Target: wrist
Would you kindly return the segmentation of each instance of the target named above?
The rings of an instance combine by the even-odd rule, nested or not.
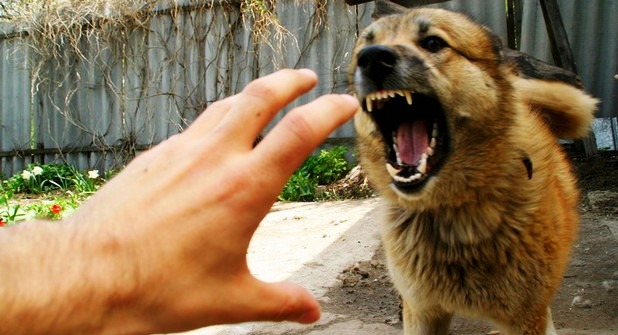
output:
[[[133,253],[138,252],[131,247],[135,245],[130,243],[131,235],[117,227],[103,223],[103,228],[99,229],[94,228],[96,223],[83,220],[76,216],[66,224],[72,232],[77,232],[79,242],[75,252],[79,254],[75,261],[81,269],[74,273],[74,281],[79,287],[74,300],[81,296],[91,303],[90,307],[83,306],[81,302],[75,306],[80,309],[89,309],[89,313],[78,312],[91,318],[81,321],[91,329],[88,333],[101,334],[147,334],[150,325],[145,322],[149,320],[142,305],[141,298],[145,296],[141,290],[146,276]]]
[[[102,236],[94,238],[76,223],[67,220],[62,222],[32,221],[8,228],[0,232],[0,247],[3,255],[0,259],[0,272],[3,278],[0,288],[0,307],[3,315],[0,324],[0,333],[5,334],[115,334],[138,334],[141,327],[138,317],[134,311],[135,295],[126,275],[122,276],[118,274],[121,269],[122,258],[117,258],[121,246]]]

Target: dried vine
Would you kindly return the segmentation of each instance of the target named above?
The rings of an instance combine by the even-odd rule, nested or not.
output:
[[[186,128],[209,103],[236,92],[245,82],[255,77],[262,46],[267,45],[273,54],[283,54],[288,46],[299,48],[296,39],[279,20],[276,0],[169,0],[165,1],[147,0],[49,0],[39,7],[33,6],[11,18],[11,22],[30,35],[22,41],[30,49],[31,92],[39,109],[33,113],[38,120],[32,132],[32,148],[58,148],[56,158],[64,159],[71,150],[66,148],[99,147],[95,165],[123,165],[138,152]],[[312,24],[318,27],[324,25],[328,0],[314,0]],[[254,46],[239,56],[239,36],[248,36]]]

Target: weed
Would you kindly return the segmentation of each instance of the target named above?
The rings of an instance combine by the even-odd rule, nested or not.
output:
[[[281,193],[278,199],[285,201],[311,201],[315,200],[315,196],[317,184],[317,182],[306,174],[300,171],[293,174],[286,184]]]
[[[336,146],[328,150],[321,150],[318,155],[309,157],[304,163],[301,169],[301,173],[305,173],[317,182],[317,185],[326,185],[334,182],[345,176],[346,173],[350,171],[351,167],[350,163],[346,160],[345,155],[348,150],[346,146]]]
[[[328,150],[321,150],[317,155],[309,157],[297,171],[292,176],[288,181],[279,197],[283,201],[313,201],[328,198],[328,193],[323,193],[318,197],[316,190],[319,185],[326,185],[334,182],[345,176],[351,169],[350,163],[346,160],[345,155],[348,149],[344,146],[336,146]]]
[[[2,192],[0,195],[0,222],[1,222],[0,226],[4,226],[9,223],[14,222],[18,219],[20,204],[13,205],[9,202],[13,198],[14,191],[10,190],[5,190],[0,183],[0,191]]]
[[[81,204],[78,198],[68,193],[66,197],[57,197],[52,200],[46,200],[25,206],[24,211],[24,220],[39,219],[56,220],[60,220],[72,214]]]

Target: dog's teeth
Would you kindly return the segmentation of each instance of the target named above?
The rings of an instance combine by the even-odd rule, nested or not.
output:
[[[433,156],[434,154],[434,150],[431,146],[429,147],[428,147],[426,152],[428,156]]]
[[[434,123],[432,132],[432,136],[430,142],[429,148],[432,149],[433,149],[436,147],[437,143],[437,138],[439,135],[438,127],[437,123]],[[433,153],[433,150],[432,151]]]
[[[417,171],[424,175],[427,171],[427,154],[423,154],[423,158],[421,159],[420,163],[417,168]]]
[[[409,104],[407,105],[412,105],[413,101],[412,100],[412,96],[411,92],[407,91],[403,91],[404,94],[407,102]]]
[[[375,108],[380,109],[384,106],[383,100],[387,100],[394,97],[398,95],[404,97],[409,105],[412,105],[413,103],[412,93],[410,91],[402,90],[383,90],[367,94],[365,98],[365,102],[367,107],[367,111],[372,112]],[[377,106],[373,104],[374,101],[377,102]]]
[[[393,178],[397,176],[397,175],[401,170],[394,167],[389,163],[387,163],[386,166],[386,168],[388,172]]]
[[[424,176],[420,173],[418,173],[414,175],[406,178],[399,176],[395,176],[392,178],[396,181],[404,183],[408,183],[414,181],[419,180]]]
[[[395,180],[406,183],[418,180],[422,178],[422,174],[418,173],[414,175],[406,178],[398,176],[396,176]]]
[[[371,99],[370,96],[368,96],[364,99],[366,100],[366,104],[367,110],[368,112],[372,112],[372,108],[374,106],[372,106],[373,104]]]
[[[396,155],[397,164],[401,166],[401,165],[405,165],[404,164],[401,159],[399,155],[399,153],[397,149],[397,147],[395,151]]]

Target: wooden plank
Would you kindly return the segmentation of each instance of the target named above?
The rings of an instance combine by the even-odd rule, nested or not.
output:
[[[555,64],[568,70],[575,73],[577,72],[571,48],[562,19],[558,4],[556,0],[539,0],[542,10],[550,43],[552,54]]]
[[[574,73],[577,73],[576,66],[569,41],[565,30],[560,11],[559,6],[556,0],[539,0],[542,10],[551,47],[552,54],[555,64]],[[594,134],[591,135],[581,140],[576,141],[576,147],[582,147],[587,157],[596,154],[597,150]]]
[[[372,14],[372,19],[377,19],[383,16],[394,14],[398,14],[403,12],[407,10],[407,8],[391,1],[383,0],[376,0],[374,10]]]
[[[523,4],[521,0],[506,0],[507,12],[506,11],[507,18],[507,43],[509,48],[515,50],[519,50],[521,45],[522,16],[523,14]]]

